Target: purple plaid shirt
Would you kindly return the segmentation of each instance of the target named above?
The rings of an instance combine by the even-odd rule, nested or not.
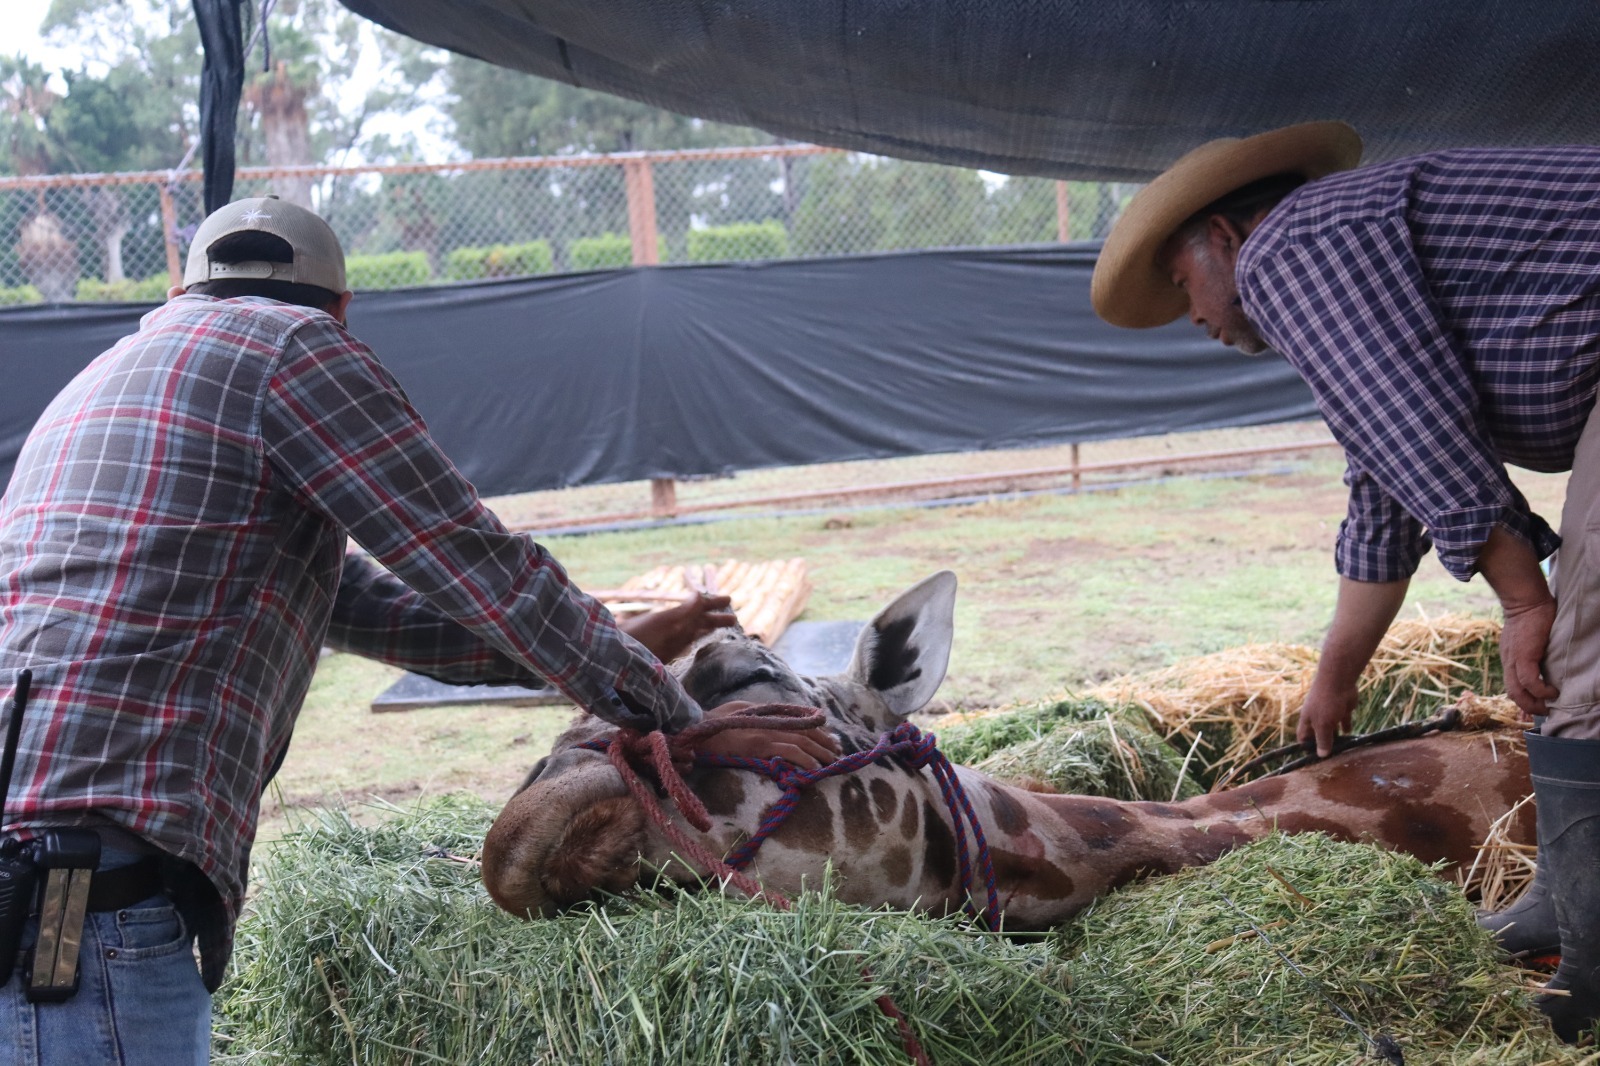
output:
[[[1235,269],[1244,311],[1267,342],[1284,354],[1309,383],[1323,416],[1347,454],[1350,503],[1335,549],[1338,572],[1359,581],[1392,581],[1410,576],[1432,543],[1446,569],[1464,581],[1474,574],[1479,551],[1497,524],[1532,544],[1542,558],[1560,542],[1507,478],[1505,462],[1540,471],[1569,470],[1600,379],[1600,148],[1558,147],[1537,149],[1463,149],[1427,154],[1337,174],[1303,187],[1274,209],[1246,241]]]
[[[284,751],[324,643],[451,681],[553,682],[576,703],[614,721],[634,719],[630,707],[673,729],[698,719],[701,711],[647,651],[617,630],[606,609],[571,586],[562,568],[531,539],[507,532],[440,450],[394,380],[369,351],[324,313],[257,298],[226,300],[184,295],[145,316],[138,331],[95,360],[40,415],[0,505],[0,692],[26,666],[35,674],[7,815],[13,827],[111,822],[203,870],[227,906],[222,958],[241,904],[262,787]],[[383,566],[344,555],[347,533]]]

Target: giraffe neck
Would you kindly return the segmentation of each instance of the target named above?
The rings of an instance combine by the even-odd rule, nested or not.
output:
[[[1278,829],[1287,832],[1323,831],[1342,840],[1367,841],[1412,854],[1426,862],[1470,863],[1494,821],[1529,791],[1525,759],[1502,746],[1496,753],[1485,734],[1443,734],[1356,751],[1294,773],[1175,803],[1127,802],[1089,797],[1039,794],[1006,786],[973,771],[962,771],[969,792],[983,796],[987,830],[1008,927],[1018,929],[1048,926],[1069,917],[1104,893],[1141,876],[1210,862],[1228,850]]]

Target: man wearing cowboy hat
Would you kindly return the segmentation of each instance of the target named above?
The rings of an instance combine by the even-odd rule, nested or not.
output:
[[[1600,1016],[1600,418],[1590,419],[1600,375],[1600,148],[1466,149],[1436,152],[1357,169],[1362,141],[1340,122],[1315,122],[1197,147],[1140,192],[1107,238],[1092,283],[1096,313],[1113,324],[1138,328],[1165,324],[1184,314],[1214,338],[1252,355],[1274,347],[1305,377],[1348,462],[1349,508],[1335,547],[1340,590],[1318,671],[1300,716],[1299,735],[1325,756],[1356,705],[1358,678],[1403,602],[1409,578],[1430,546],[1456,578],[1483,574],[1505,609],[1501,648],[1508,692],[1526,714],[1544,716],[1527,745],[1538,805],[1539,868],[1535,883],[1514,908],[1482,919],[1511,951],[1562,950],[1561,965],[1540,1004],[1563,1039],[1574,1040]],[[1525,501],[1505,472],[1507,462],[1538,471],[1572,470],[1559,538]],[[1562,546],[1552,591],[1538,564]]]

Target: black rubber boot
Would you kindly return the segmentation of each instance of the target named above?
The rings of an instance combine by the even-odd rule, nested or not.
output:
[[[1561,964],[1545,990],[1567,994],[1540,996],[1537,1001],[1560,1039],[1574,1043],[1600,1019],[1600,740],[1569,739],[1526,734],[1540,830],[1540,860],[1548,876],[1544,878],[1545,889],[1554,906],[1560,936]]]
[[[1560,941],[1553,900],[1546,889],[1549,879],[1542,847],[1546,836],[1544,819],[1536,819],[1536,836],[1539,847],[1534,878],[1514,904],[1496,912],[1480,911],[1477,916],[1478,925],[1491,933],[1506,952],[1514,957],[1521,958],[1559,953]],[[1542,715],[1534,718],[1534,728],[1524,736],[1539,734],[1545,720]]]
[[[1544,834],[1542,817],[1537,834],[1540,844],[1534,878],[1517,901],[1497,912],[1480,911],[1477,916],[1478,925],[1491,933],[1507,953],[1518,958],[1554,954],[1559,951],[1560,939],[1553,899],[1545,889],[1549,881],[1543,847]]]

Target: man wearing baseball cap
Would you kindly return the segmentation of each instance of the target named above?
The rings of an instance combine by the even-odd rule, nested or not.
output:
[[[74,379],[44,411],[23,447],[0,509],[0,687],[28,669],[33,677],[4,828],[14,840],[68,830],[100,841],[83,920],[77,991],[62,1001],[41,1001],[24,966],[0,990],[0,1061],[84,1064],[207,1062],[211,994],[222,980],[243,898],[261,791],[281,761],[324,643],[453,682],[551,682],[578,705],[614,723],[676,731],[703,714],[650,649],[669,656],[714,627],[732,623],[725,598],[688,603],[629,636],[529,537],[508,533],[437,446],[392,376],[344,326],[349,301],[343,252],[331,228],[312,212],[269,196],[228,204],[202,222],[188,255],[183,287]],[[816,766],[838,750],[828,735],[731,732],[724,749]],[[33,918],[21,933],[25,951],[39,935]],[[347,537],[371,555],[346,555]]]
[[[1325,756],[1356,705],[1358,678],[1403,602],[1409,578],[1430,546],[1461,581],[1481,572],[1503,605],[1502,657],[1508,694],[1541,724],[1527,736],[1540,843],[1537,879],[1516,907],[1481,919],[1512,952],[1561,951],[1561,966],[1539,1002],[1562,1038],[1575,1041],[1600,1015],[1600,419],[1591,418],[1600,377],[1600,148],[1457,149],[1359,168],[1361,139],[1343,122],[1313,122],[1248,137],[1205,143],[1182,158],[1136,196],[1106,242],[1093,278],[1091,298],[1098,314],[1115,325],[1152,328],[1185,314],[1212,337],[1252,355],[1274,347],[1305,377],[1348,462],[1349,507],[1334,552],[1340,585],[1335,612],[1298,729]],[[1507,462],[1538,471],[1572,470],[1559,536],[1531,509],[1505,472]],[[1560,544],[1559,565],[1549,585],[1539,566]]]

